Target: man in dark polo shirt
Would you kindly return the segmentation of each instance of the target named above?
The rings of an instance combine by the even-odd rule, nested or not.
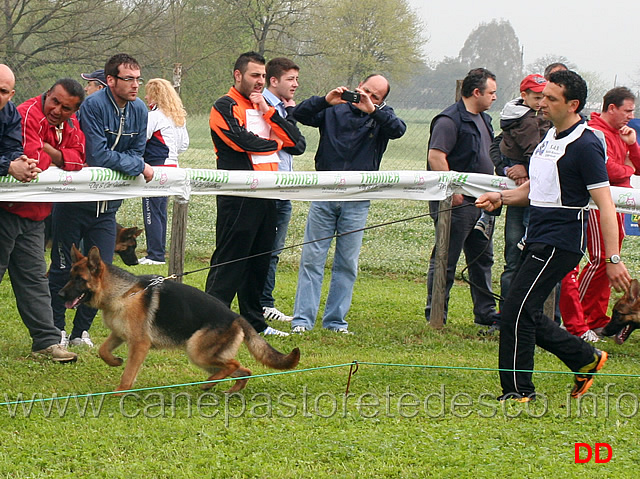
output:
[[[589,200],[593,199],[599,210],[607,261],[606,272],[612,286],[618,291],[629,289],[631,278],[620,257],[616,211],[611,195],[605,160],[604,138],[599,132],[589,128],[580,114],[587,98],[587,85],[579,75],[570,71],[559,71],[552,74],[543,91],[542,112],[554,124],[532,155],[529,170],[530,180],[516,189],[483,194],[476,201],[477,207],[492,211],[503,205],[530,206],[530,219],[527,241],[501,313],[499,363],[502,394],[498,399],[527,402],[536,396],[532,380],[535,346],[539,346],[557,356],[575,375],[572,397],[578,398],[591,387],[594,373],[601,369],[607,359],[607,353],[597,349],[581,338],[571,334],[541,312],[545,300],[558,281],[576,266],[584,254]]]
[[[428,169],[432,171],[454,171],[493,174],[493,165],[489,152],[493,137],[491,118],[485,113],[496,99],[496,76],[482,67],[470,71],[462,82],[462,99],[446,109],[432,120],[428,152]],[[480,210],[463,206],[452,211],[451,222],[452,226],[449,241],[444,316],[446,322],[450,290],[453,284],[457,262],[463,250],[467,259],[475,324],[492,326],[498,319],[491,284],[491,270],[493,263],[493,241],[474,227],[481,214]],[[430,257],[428,276],[428,297],[425,312],[426,320],[430,321],[435,259],[435,246]],[[475,198],[455,193],[453,200],[453,207],[474,203]],[[437,231],[439,224],[437,216],[438,202],[430,202],[430,209]]]

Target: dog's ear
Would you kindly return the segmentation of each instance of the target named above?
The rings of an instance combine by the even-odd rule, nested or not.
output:
[[[82,254],[78,249],[75,244],[72,244],[71,253],[72,262],[75,263],[85,257]]]
[[[88,260],[87,265],[92,275],[92,276],[96,276],[102,271],[103,265],[99,250],[97,246],[92,246],[87,256]]]
[[[135,228],[134,235],[133,233],[134,238],[136,238],[145,230],[135,227],[133,228]]]
[[[635,302],[640,298],[640,283],[635,279],[633,279],[630,286],[628,293],[628,297],[630,301]]]

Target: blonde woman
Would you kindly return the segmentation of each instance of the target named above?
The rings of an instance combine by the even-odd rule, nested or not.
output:
[[[186,150],[189,145],[189,138],[186,126],[186,112],[179,96],[169,81],[161,78],[155,78],[148,81],[145,88],[145,99],[149,109],[147,129],[147,142],[144,156],[145,162],[152,166],[178,167],[178,155]],[[142,198],[144,222],[147,246],[147,256],[139,260],[139,264],[165,264],[165,255],[167,220],[167,197]]]

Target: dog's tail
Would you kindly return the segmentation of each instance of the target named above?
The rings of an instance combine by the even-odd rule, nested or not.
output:
[[[287,355],[280,352],[275,349],[262,337],[254,329],[243,317],[237,319],[244,332],[244,341],[253,357],[263,364],[271,368],[282,370],[295,368],[298,365],[300,357],[300,352],[299,348],[295,348]]]

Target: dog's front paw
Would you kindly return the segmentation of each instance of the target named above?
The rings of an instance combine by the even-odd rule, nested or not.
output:
[[[107,357],[103,356],[101,356],[104,362],[113,367],[117,367],[122,365],[124,361],[122,358],[114,356]]]

